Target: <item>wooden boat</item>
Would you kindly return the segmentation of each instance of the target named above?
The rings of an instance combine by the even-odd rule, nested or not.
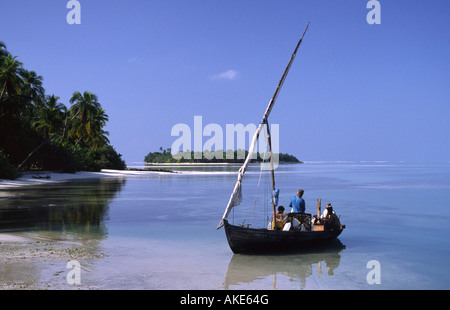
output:
[[[303,249],[312,245],[316,246],[321,244],[326,245],[329,241],[333,240],[340,235],[344,227],[337,229],[317,231],[312,230],[306,231],[293,231],[269,230],[266,228],[250,228],[229,224],[227,220],[224,220],[224,226],[228,243],[234,254],[243,253],[278,253],[296,251]]]
[[[248,155],[243,165],[238,172],[238,178],[222,218],[217,228],[225,227],[226,236],[231,250],[235,253],[283,252],[291,250],[295,251],[308,246],[322,243],[334,239],[340,235],[345,227],[345,225],[341,225],[330,229],[324,229],[324,225],[318,225],[311,230],[311,215],[309,214],[300,216],[297,220],[304,229],[287,229],[277,230],[276,225],[272,224],[270,228],[254,228],[236,225],[232,225],[228,222],[227,218],[231,210],[242,202],[242,182],[244,174],[251,159],[260,133],[265,128],[267,132],[267,138],[270,154],[270,165],[272,188],[272,219],[276,219],[276,208],[279,190],[275,189],[275,179],[271,141],[268,122],[268,118],[291,66],[310,23],[308,23],[295,49],[279,83],[271,100],[264,114],[261,122],[254,135],[249,148]],[[318,219],[320,216],[320,200],[318,200]],[[296,216],[290,215],[291,223]]]

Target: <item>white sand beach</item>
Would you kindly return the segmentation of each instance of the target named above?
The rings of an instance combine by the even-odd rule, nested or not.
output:
[[[4,190],[14,188],[26,186],[41,185],[80,179],[101,178],[115,178],[138,177],[143,177],[153,175],[182,174],[180,175],[218,174],[234,174],[237,172],[231,171],[221,171],[217,172],[201,171],[175,171],[163,170],[159,171],[155,170],[120,170],[104,169],[99,172],[87,172],[83,171],[74,173],[64,173],[40,171],[41,172],[24,172],[21,177],[14,180],[0,179],[0,190]],[[163,169],[167,169],[165,166]]]
[[[47,184],[59,182],[62,182],[79,179],[100,178],[106,178],[111,177],[118,178],[122,178],[130,176],[142,176],[160,174],[166,174],[172,172],[160,171],[130,170],[113,170],[105,169],[98,172],[84,172],[68,173],[48,172],[44,171],[38,172],[24,172],[22,176],[14,180],[0,179],[0,189],[6,189],[25,186]]]
[[[68,271],[66,263],[75,257],[85,262],[93,262],[108,255],[97,251],[96,252],[95,248],[87,246],[81,242],[74,242],[57,240],[46,237],[24,233],[16,233],[10,234],[4,233],[0,233],[0,247],[2,255],[0,257],[0,290],[43,290],[50,289],[54,290],[58,289],[97,289],[97,287],[88,285],[74,287],[70,285],[65,281],[65,277]]]

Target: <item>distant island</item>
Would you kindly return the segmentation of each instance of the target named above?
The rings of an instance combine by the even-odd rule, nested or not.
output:
[[[183,153],[184,157],[178,159],[174,158],[170,148],[166,149],[160,148],[159,152],[150,152],[145,156],[144,161],[149,164],[166,163],[238,163],[243,163],[249,152],[245,150],[236,150],[238,151],[229,150],[225,152],[223,150],[215,151],[208,151],[200,152],[188,151]],[[292,155],[284,153],[278,153],[279,163],[303,163]],[[263,156],[258,152],[255,159],[251,159],[251,163],[260,163],[264,161]]]

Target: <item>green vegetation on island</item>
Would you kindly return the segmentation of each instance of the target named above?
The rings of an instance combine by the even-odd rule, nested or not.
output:
[[[98,171],[105,168],[116,169],[126,169],[125,163],[109,142],[108,133],[104,129],[109,118],[99,102],[96,95],[87,91],[81,92],[75,91],[70,100],[70,109],[61,103],[55,94],[47,95],[43,86],[43,77],[32,71],[24,68],[22,63],[9,53],[4,43],[0,41],[0,178],[15,179],[22,170],[46,170],[67,172],[86,171]]]
[[[231,150],[224,152],[223,150],[198,152],[189,151],[178,154],[174,157],[171,152],[170,148],[164,150],[161,146],[159,152],[151,152],[147,154],[143,160],[147,163],[219,163],[243,163],[248,154],[248,151],[240,150],[235,151]],[[292,155],[282,153],[278,153],[278,158],[280,163],[303,163]],[[263,155],[258,152],[255,159],[251,159],[251,163],[259,163],[264,161]],[[177,158],[183,155],[185,155],[181,158]],[[266,156],[267,161],[268,156]]]

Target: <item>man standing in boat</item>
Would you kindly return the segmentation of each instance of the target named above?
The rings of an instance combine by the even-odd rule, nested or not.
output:
[[[304,191],[303,189],[299,189],[297,193],[297,195],[292,197],[290,202],[289,207],[291,207],[293,213],[304,213],[306,208],[305,207],[305,202],[303,198],[302,197],[304,193]]]

